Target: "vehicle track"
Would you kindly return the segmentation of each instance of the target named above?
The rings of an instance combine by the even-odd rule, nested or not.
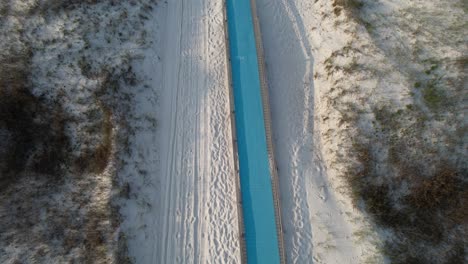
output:
[[[229,106],[229,93],[227,84],[222,5],[217,1],[209,0],[169,1],[166,25],[163,70],[161,129],[161,143],[166,151],[161,158],[162,172],[160,184],[161,193],[155,195],[154,204],[158,205],[156,218],[153,228],[156,229],[154,241],[154,249],[151,263],[240,263],[240,256],[238,239],[236,195]]]

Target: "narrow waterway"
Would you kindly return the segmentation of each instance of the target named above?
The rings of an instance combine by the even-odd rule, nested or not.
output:
[[[263,86],[259,61],[256,36],[256,32],[254,26],[253,14],[250,1],[227,0],[227,20],[229,36],[231,74],[234,99],[236,129],[243,218],[245,232],[244,238],[248,264],[260,263],[271,264],[282,262],[282,255],[281,226],[278,212],[279,208],[275,193],[275,182],[273,176],[273,158],[269,145],[265,123],[266,114],[265,94],[262,90]]]

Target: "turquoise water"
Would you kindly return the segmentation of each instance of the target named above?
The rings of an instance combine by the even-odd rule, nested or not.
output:
[[[265,130],[257,54],[250,0],[227,0],[227,11],[230,52],[234,100],[236,115],[236,126],[240,173],[240,177],[247,257],[248,264],[273,264],[280,263],[280,258],[275,218],[275,212]]]

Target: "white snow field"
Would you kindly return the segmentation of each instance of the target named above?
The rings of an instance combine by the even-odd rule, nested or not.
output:
[[[240,255],[235,176],[230,119],[230,109],[224,28],[223,2],[211,0],[161,1],[156,8],[150,26],[154,37],[153,46],[147,53],[144,64],[139,66],[152,80],[154,95],[142,96],[140,108],[141,112],[151,114],[157,121],[156,137],[152,131],[137,135],[139,158],[132,160],[148,172],[146,182],[133,182],[140,195],[124,204],[122,211],[124,218],[123,228],[129,244],[129,254],[135,263],[240,263]]]

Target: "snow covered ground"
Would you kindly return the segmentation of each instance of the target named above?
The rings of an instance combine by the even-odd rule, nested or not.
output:
[[[119,214],[114,202],[125,191],[115,178],[120,167],[120,157],[125,151],[128,136],[127,121],[133,122],[133,95],[144,88],[139,73],[134,72],[130,64],[140,58],[147,42],[146,28],[142,26],[154,4],[152,0],[118,1],[108,1],[2,0],[0,4],[0,143],[0,243],[0,263],[125,263],[125,246],[119,233]]]
[[[0,263],[49,263],[66,262],[127,263],[127,254],[134,263],[241,263],[229,100],[225,38],[223,26],[223,1],[205,0],[58,1],[54,0],[0,1],[0,174]],[[257,0],[269,83],[275,153],[278,166],[285,244],[288,263],[406,263],[460,263],[467,260],[466,187],[466,130],[467,4],[460,0],[409,1],[397,0]],[[346,180],[355,176],[354,187]]]
[[[170,1],[159,6],[153,15],[154,45],[148,52],[144,63],[139,67],[152,80],[150,93],[157,96],[141,96],[140,111],[154,117],[157,121],[156,131],[140,131],[141,135],[136,135],[139,155],[129,162],[147,172],[145,179],[134,179],[129,183],[138,195],[127,201],[121,211],[125,220],[123,226],[129,246],[129,253],[136,263],[239,263],[240,259],[234,164],[230,121],[229,96],[223,21],[223,6],[221,1],[198,0],[194,1]],[[127,172],[131,174],[134,169],[130,167]]]
[[[365,252],[365,247],[356,243],[353,234],[357,229],[346,217],[359,215],[348,205],[343,203],[342,198],[336,191],[330,178],[322,165],[320,148],[315,140],[319,131],[314,125],[315,90],[313,77],[314,71],[314,61],[311,35],[308,30],[314,22],[307,13],[313,6],[307,1],[270,1],[258,0],[257,2],[265,53],[270,93],[275,152],[278,165],[286,252],[288,263],[361,263],[361,257]]]
[[[269,1],[258,0],[271,96],[272,117],[281,190],[287,257],[293,263],[332,263],[380,263],[391,260],[396,263],[407,263],[410,258],[425,262],[444,263],[449,255],[458,260],[465,258],[460,250],[460,242],[466,240],[451,232],[466,230],[466,222],[457,214],[457,203],[463,203],[463,193],[452,186],[464,184],[463,175],[467,167],[460,162],[460,157],[466,157],[466,145],[456,131],[467,125],[463,116],[462,90],[466,83],[466,45],[466,6],[459,1],[411,1],[389,0],[372,1],[360,0],[311,1],[295,0]],[[424,206],[440,206],[440,202],[428,202],[416,206],[404,200],[422,193],[437,193],[442,197],[432,198],[426,196],[420,200],[446,200],[436,183],[439,179],[455,193],[448,208],[438,207],[439,215],[455,214],[449,218],[439,217]],[[356,175],[369,177],[358,185],[350,179]],[[371,145],[370,157],[358,147]],[[435,246],[429,246],[435,234],[439,237]],[[373,174],[362,167],[372,166]],[[439,228],[438,221],[448,225]],[[389,202],[394,209],[385,209]],[[417,232],[417,238],[412,237],[411,232]],[[395,191],[384,192],[385,187]],[[421,185],[421,178],[428,182]]]

